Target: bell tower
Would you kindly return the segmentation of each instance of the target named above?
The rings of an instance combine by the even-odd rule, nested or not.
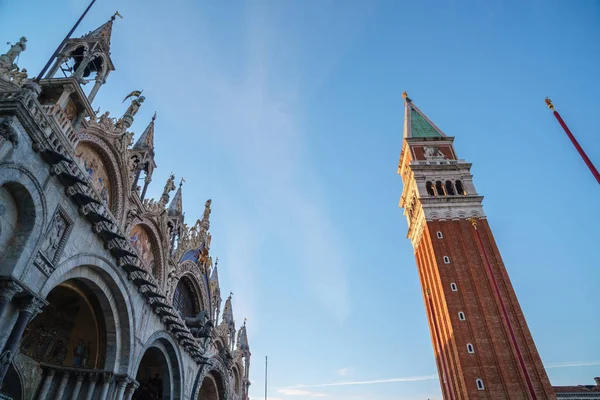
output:
[[[446,136],[404,93],[405,108],[404,137],[398,169],[403,181],[403,190],[400,203],[408,223],[408,236],[414,249],[443,397],[450,400],[467,399],[556,399],[516,296],[482,207],[483,197],[477,193],[470,170],[472,165],[458,157],[453,146],[453,137]]]

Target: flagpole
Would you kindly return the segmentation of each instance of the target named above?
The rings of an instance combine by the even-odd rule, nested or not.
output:
[[[267,370],[268,364],[267,365],[268,360],[268,356],[265,356],[265,400],[267,400],[267,374],[268,368]]]
[[[69,40],[71,36],[75,30],[79,25],[90,9],[96,0],[92,0],[86,9],[75,24],[68,33],[56,49],[51,57],[35,79],[34,80],[37,84],[41,80],[54,60],[55,59],[67,40]]]
[[[553,114],[571,141],[581,157],[599,184],[600,184],[600,174],[594,165],[578,142],[560,115],[555,109],[550,99],[546,98],[545,100],[547,105],[550,110],[552,110]]]

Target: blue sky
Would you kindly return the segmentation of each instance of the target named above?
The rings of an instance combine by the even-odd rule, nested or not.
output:
[[[598,308],[599,262],[593,251],[598,247],[599,187],[542,101],[549,95],[593,161],[600,165],[598,102],[600,55],[600,3],[593,1],[424,1],[212,1],[99,0],[76,34],[81,35],[103,23],[117,9],[125,18],[114,23],[112,55],[116,68],[93,104],[118,116],[124,111],[123,97],[133,89],[143,89],[147,98],[132,129],[139,134],[157,109],[156,140],[158,167],[149,194],[158,198],[170,171],[186,179],[183,202],[188,222],[200,216],[206,198],[212,198],[212,254],[219,257],[223,291],[234,291],[234,311],[238,325],[247,317],[253,358],[251,396],[262,398],[265,355],[269,355],[269,400],[338,399],[371,400],[441,398],[412,248],[406,237],[406,222],[397,206],[402,187],[396,168],[402,141],[403,105],[400,94],[406,89],[413,100],[447,135],[456,136],[455,147],[460,157],[472,162],[475,186],[485,196],[484,207],[552,384],[591,384],[600,373],[600,353]],[[0,0],[0,41],[15,41],[23,34],[29,38],[27,51],[21,56],[20,65],[37,72],[85,6],[85,0],[28,1]]]

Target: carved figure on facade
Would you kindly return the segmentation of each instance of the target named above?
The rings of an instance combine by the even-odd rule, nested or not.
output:
[[[69,226],[69,224],[64,215],[59,211],[57,211],[53,219],[46,235],[46,237],[42,245],[42,251],[49,261],[53,262],[55,260],[61,244]]]
[[[423,147],[424,153],[424,157],[427,159],[443,159],[447,158],[445,156],[438,147],[434,146],[425,146]]]

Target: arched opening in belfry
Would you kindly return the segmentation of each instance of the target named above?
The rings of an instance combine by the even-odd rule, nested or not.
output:
[[[452,181],[448,180],[445,183],[445,184],[446,193],[449,195],[455,195],[455,193]]]
[[[455,182],[455,186],[456,188],[457,194],[462,195],[466,195],[466,193],[463,186],[462,182],[460,180],[456,180]]]
[[[431,181],[427,181],[426,183],[426,187],[427,193],[431,196],[436,196],[435,190],[432,182]]]
[[[212,373],[208,373],[203,380],[199,393],[197,400],[219,400],[221,391],[220,389],[221,383],[218,375]]]
[[[55,287],[48,295],[46,299],[49,303],[40,314],[31,321],[25,330],[21,344],[21,353],[26,356],[38,362],[63,367],[98,370],[104,369],[107,350],[107,344],[106,325],[100,303],[92,291],[85,285],[75,279],[71,279]]]
[[[444,190],[444,186],[442,182],[440,181],[436,181],[436,189],[438,196],[443,196],[446,194]]]
[[[149,347],[144,354],[140,362],[136,376],[136,380],[140,385],[133,396],[133,400],[154,399],[171,399],[171,386],[169,365],[165,356],[162,350],[156,347]]]

